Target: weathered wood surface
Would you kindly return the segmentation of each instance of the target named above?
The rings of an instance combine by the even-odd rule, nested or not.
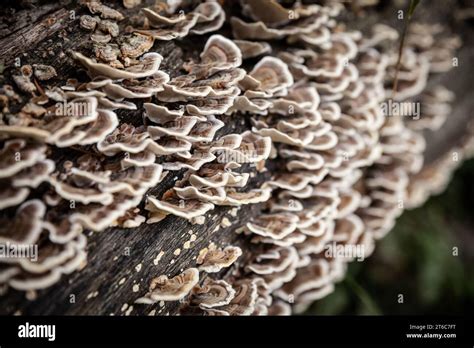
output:
[[[0,298],[0,314],[53,314],[122,315],[131,310],[123,304],[133,305],[131,315],[145,315],[156,309],[157,314],[174,314],[178,311],[176,302],[163,305],[134,305],[134,301],[145,293],[152,278],[162,274],[174,275],[189,267],[195,266],[195,256],[212,241],[219,245],[238,245],[245,249],[252,247],[247,238],[233,232],[259,212],[259,205],[241,207],[236,217],[229,215],[229,208],[219,207],[206,215],[205,225],[193,225],[182,219],[170,216],[158,224],[143,225],[135,229],[111,228],[102,232],[88,234],[88,264],[84,269],[64,277],[53,287],[38,292],[36,300],[28,300],[24,293],[10,290]],[[0,17],[0,56],[6,68],[19,56],[23,64],[39,62],[55,66],[61,77],[77,75],[77,67],[71,63],[67,53],[69,49],[81,50],[90,33],[79,29],[77,20],[84,12],[75,1],[50,2],[40,7],[28,8],[16,13],[13,23],[5,11]],[[465,131],[467,122],[472,116],[474,101],[472,96],[474,68],[471,64],[474,59],[473,29],[464,23],[452,22],[453,31],[460,33],[465,43],[459,54],[460,66],[441,78],[441,82],[456,93],[457,98],[452,115],[441,131],[428,137],[427,161],[432,161],[450,149]],[[173,77],[188,57],[198,55],[206,38],[193,38],[178,41],[156,43],[154,49],[165,57],[161,68]],[[442,18],[450,4],[454,4],[455,0],[443,2],[445,6],[421,4],[416,18]],[[402,23],[397,21],[394,8],[384,8],[379,16],[371,16],[363,25],[368,26],[381,18],[400,29]],[[226,132],[232,127],[240,130],[250,127],[246,119],[242,125],[242,118],[223,117],[226,127],[220,132]],[[173,186],[179,173],[170,175],[150,194],[158,194]],[[120,111],[119,115],[122,120],[133,123],[142,118],[139,112]],[[215,230],[225,215],[232,221],[232,226]],[[255,187],[270,174],[271,170],[254,178]],[[191,239],[191,233],[197,236],[190,249],[184,249],[183,244]],[[165,253],[158,263],[153,263],[161,251]],[[9,74],[7,69],[1,83],[8,82]],[[178,256],[173,254],[178,248],[182,250]],[[133,291],[134,285],[139,285],[138,293]],[[70,15],[71,10],[75,10],[75,20]],[[130,12],[121,8],[123,14]]]

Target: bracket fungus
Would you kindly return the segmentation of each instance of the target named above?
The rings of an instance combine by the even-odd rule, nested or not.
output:
[[[196,261],[199,266],[199,269],[208,273],[212,273],[219,272],[223,268],[229,267],[231,265],[242,255],[242,250],[238,247],[228,246],[223,249],[217,249],[216,244],[211,244],[209,247],[202,250],[201,251]]]
[[[189,304],[190,307],[197,306],[202,310],[228,305],[235,296],[236,292],[229,283],[223,280],[211,280],[207,277],[202,287],[197,285],[192,291],[190,295]]]
[[[162,6],[157,5],[153,8],[143,8],[142,13],[146,16],[148,26],[153,29],[141,28],[134,29],[138,32],[152,37],[156,40],[161,40],[168,41],[184,37],[190,34],[202,35],[219,29],[224,24],[225,18],[225,12],[217,1],[207,1],[201,3],[192,10],[186,13],[182,11],[175,13],[176,9],[168,5]]]
[[[136,300],[135,303],[148,304],[155,303],[161,301],[176,301],[185,297],[199,281],[199,271],[195,268],[189,268],[182,273],[170,279],[165,275],[152,279],[149,289],[149,292],[143,297]]]
[[[163,275],[153,279],[148,292],[135,303],[152,304],[161,301],[180,301],[182,314],[215,315],[284,315],[305,310],[312,302],[333,292],[335,283],[342,279],[352,257],[329,256],[325,251],[336,246],[361,247],[366,258],[373,252],[376,241],[388,233],[403,210],[398,205],[401,199],[411,208],[418,206],[439,186],[445,185],[454,166],[446,158],[424,165],[425,131],[440,129],[451,111],[454,94],[439,84],[430,84],[433,75],[450,70],[451,61],[461,44],[459,37],[446,34],[441,26],[418,23],[411,25],[400,62],[394,43],[400,35],[388,25],[375,25],[371,33],[350,29],[342,3],[325,1],[314,4],[306,1],[242,0],[231,5],[238,10],[224,11],[223,1],[158,1],[153,5],[137,0],[124,0],[120,11],[95,0],[83,2],[87,12],[76,23],[88,37],[83,46],[72,45],[71,62],[84,69],[69,78],[62,76],[66,70],[37,62],[13,68],[9,76],[16,86],[1,86],[0,156],[0,242],[36,244],[39,248],[37,264],[25,258],[0,258],[0,285],[26,291],[51,286],[63,276],[81,268],[86,261],[86,230],[103,231],[112,226],[133,229],[146,221],[150,230],[162,228],[155,224],[171,216],[191,223],[210,224],[217,210],[235,218],[242,205],[254,205],[231,222],[227,219],[206,234],[211,240],[219,228],[240,233],[230,245],[208,245],[173,278]],[[419,121],[387,114],[382,107],[388,102],[422,103],[422,111]],[[472,155],[472,143],[467,140],[456,150],[464,156]]]

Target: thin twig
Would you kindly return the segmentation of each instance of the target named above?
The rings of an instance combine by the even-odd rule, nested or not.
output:
[[[410,22],[416,7],[419,4],[420,0],[411,0],[408,12],[407,19],[404,26],[403,32],[401,38],[398,54],[398,58],[396,68],[393,87],[392,92],[392,100],[397,90],[398,84],[398,77],[401,65],[401,62],[403,54],[403,50],[405,42],[405,40]]]

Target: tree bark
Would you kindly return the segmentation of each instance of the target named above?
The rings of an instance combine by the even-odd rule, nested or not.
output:
[[[28,300],[23,292],[10,290],[0,298],[0,314],[51,314],[68,315],[79,314],[124,315],[132,304],[131,315],[145,315],[153,311],[160,314],[176,314],[178,304],[173,302],[151,305],[133,305],[134,301],[146,292],[151,279],[162,274],[173,276],[187,268],[195,266],[195,259],[201,249],[213,242],[219,245],[238,245],[244,250],[250,247],[248,238],[236,234],[235,230],[254,216],[259,213],[259,204],[241,207],[236,217],[229,215],[230,208],[218,207],[206,215],[205,225],[193,225],[183,219],[171,216],[156,224],[142,226],[132,229],[111,228],[99,233],[88,233],[88,262],[85,269],[63,277],[56,285],[38,292],[36,300]],[[42,63],[55,66],[59,77],[51,82],[55,84],[65,83],[64,78],[81,74],[68,56],[67,50],[84,50],[90,33],[79,28],[78,21],[80,15],[87,13],[74,1],[64,0],[57,2],[49,2],[20,10],[13,15],[15,20],[11,21],[12,16],[7,11],[0,16],[0,56],[6,69],[1,78],[1,83],[11,83],[9,68],[19,57],[22,64]],[[456,1],[420,3],[415,19],[441,20],[444,24],[448,19],[452,30],[461,35],[464,43],[458,54],[459,65],[448,73],[434,79],[431,83],[441,83],[456,93],[453,112],[442,129],[427,136],[426,162],[432,162],[450,150],[466,131],[466,124],[472,117],[474,102],[472,95],[474,68],[470,62],[474,62],[474,29],[463,22],[456,22],[446,11],[456,5]],[[153,49],[164,57],[161,69],[175,77],[185,60],[199,54],[207,37],[194,37],[190,39],[156,42]],[[400,29],[404,23],[396,19],[396,8],[387,6],[361,20],[354,17],[354,22],[368,28],[375,22],[384,21]],[[242,130],[251,128],[247,119],[242,125],[241,118],[221,116],[226,125],[220,132],[225,133],[231,128]],[[173,186],[176,179],[182,172],[169,174],[160,185],[148,193],[159,195]],[[139,111],[133,112],[123,110],[117,113],[121,121],[132,123],[142,119]],[[232,226],[216,229],[225,215],[232,221]],[[190,240],[192,234],[197,236],[190,249],[185,249],[184,244]],[[264,178],[269,176],[270,171],[254,181],[253,185],[258,186]],[[126,15],[137,9],[127,10],[122,7],[120,11]],[[155,261],[160,252],[164,253],[159,261]],[[221,32],[230,32],[226,26]],[[66,155],[79,156],[79,152]]]

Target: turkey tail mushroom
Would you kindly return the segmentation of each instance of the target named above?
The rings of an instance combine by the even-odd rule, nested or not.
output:
[[[36,244],[38,263],[25,258],[0,258],[0,285],[26,291],[51,286],[63,276],[86,266],[86,231],[103,231],[112,226],[134,229],[146,221],[149,231],[162,228],[157,224],[170,216],[194,224],[207,224],[206,238],[214,239],[219,228],[237,232],[231,245],[217,245],[210,240],[206,247],[179,271],[170,266],[164,274],[151,280],[149,291],[135,302],[148,305],[163,301],[179,301],[181,314],[214,315],[287,315],[304,311],[312,302],[330,294],[346,272],[348,262],[371,255],[377,241],[390,231],[404,208],[416,207],[445,186],[455,165],[447,156],[424,164],[425,131],[440,130],[451,111],[454,94],[431,80],[433,75],[448,71],[461,41],[457,36],[446,34],[442,26],[423,23],[412,23],[400,63],[394,45],[399,33],[387,25],[375,24],[371,33],[350,29],[343,1],[322,1],[315,5],[305,1],[241,0],[228,11],[223,1],[159,1],[150,6],[139,0],[124,0],[120,11],[95,0],[82,2],[87,12],[76,22],[88,39],[69,53],[76,67],[85,69],[70,77],[60,75],[69,70],[38,63],[14,67],[9,75],[16,86],[2,85],[0,126],[0,242]],[[419,119],[404,118],[400,109],[388,115],[386,108],[400,103],[421,104]],[[472,156],[472,128],[469,135],[454,148],[463,157]],[[211,230],[212,220],[220,214],[230,213]],[[359,8],[371,7],[376,1],[354,1]],[[338,249],[363,250],[361,255],[338,253]]]

